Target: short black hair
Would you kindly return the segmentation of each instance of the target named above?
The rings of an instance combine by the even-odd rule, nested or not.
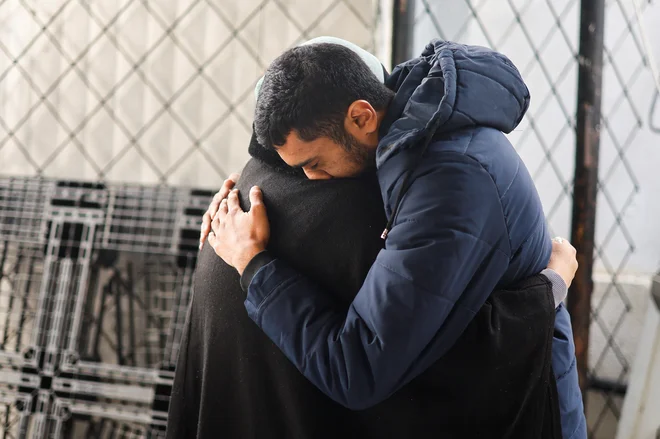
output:
[[[394,93],[382,84],[361,58],[349,48],[336,44],[319,43],[296,47],[287,51],[274,60],[267,70],[258,96],[255,113],[254,128],[258,141],[265,147],[274,148],[284,145],[289,134],[295,130],[303,141],[312,141],[324,135],[342,144],[345,139],[344,119],[349,106],[356,100],[366,100],[378,111],[386,109]]]

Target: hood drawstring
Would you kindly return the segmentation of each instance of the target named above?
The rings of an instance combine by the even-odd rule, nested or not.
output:
[[[437,129],[429,129],[420,148],[419,153],[416,157],[412,165],[405,174],[402,184],[397,194],[395,205],[391,215],[384,230],[381,235],[381,239],[385,240],[393,226],[400,208],[401,203],[404,196],[412,184],[412,174],[421,162],[423,156],[427,150],[438,127],[433,127]],[[439,125],[437,122],[433,125]]]

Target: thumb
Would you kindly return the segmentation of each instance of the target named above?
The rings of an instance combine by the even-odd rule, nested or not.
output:
[[[261,213],[265,213],[265,206],[263,202],[263,196],[261,191],[258,186],[253,186],[250,191],[249,198],[251,206],[250,208],[250,212]]]

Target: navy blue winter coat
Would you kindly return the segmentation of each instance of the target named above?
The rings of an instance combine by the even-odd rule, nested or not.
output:
[[[435,41],[428,44],[421,56],[396,67],[386,84],[397,93],[381,125],[381,138],[377,152],[378,177],[387,215],[392,224],[387,240],[348,311],[339,308],[320,289],[280,259],[266,260],[250,280],[245,305],[249,315],[305,376],[332,399],[350,408],[361,409],[379,403],[421,373],[450,349],[494,289],[540,272],[548,265],[551,243],[539,195],[524,164],[503,133],[510,133],[520,122],[529,106],[529,92],[516,68],[505,56],[485,48]],[[553,369],[557,379],[564,439],[586,439],[586,426],[577,378],[572,332],[567,311],[562,305],[557,309],[553,347]]]

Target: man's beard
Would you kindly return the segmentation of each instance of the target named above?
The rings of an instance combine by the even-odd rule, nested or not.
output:
[[[341,144],[348,153],[351,161],[357,166],[364,171],[370,170],[376,168],[376,149],[360,142],[348,133],[344,132],[342,139]]]

